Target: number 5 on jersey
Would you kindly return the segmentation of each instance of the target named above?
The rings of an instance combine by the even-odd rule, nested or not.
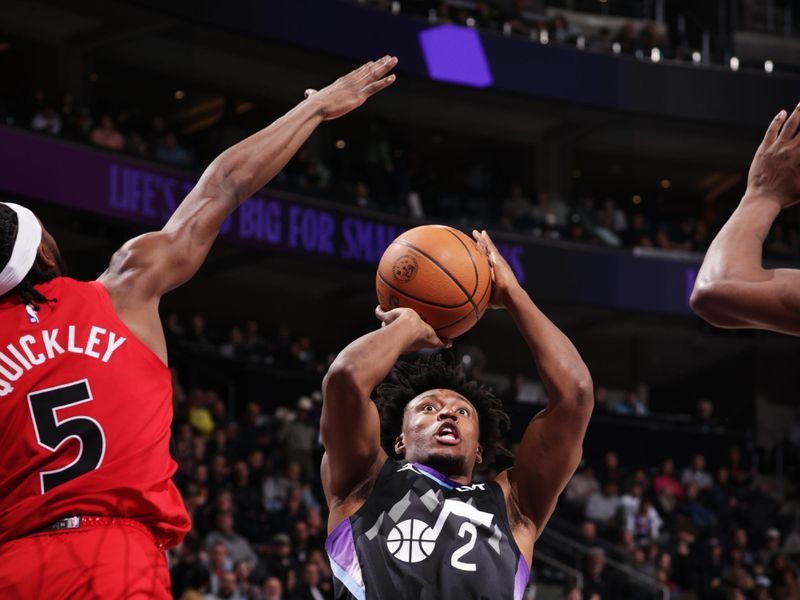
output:
[[[105,451],[105,434],[99,423],[88,416],[75,416],[59,421],[58,412],[63,409],[93,400],[88,380],[83,380],[29,393],[28,402],[33,421],[37,443],[51,452],[56,452],[61,445],[71,438],[77,439],[80,445],[78,455],[71,463],[58,469],[40,472],[41,494],[45,493],[60,485],[98,468],[102,463]]]

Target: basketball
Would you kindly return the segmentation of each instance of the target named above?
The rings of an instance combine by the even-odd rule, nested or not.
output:
[[[491,296],[492,284],[491,269],[488,259],[470,236],[449,226],[427,225],[411,229],[396,238],[385,251],[379,263],[376,279],[378,301],[383,310],[405,307],[414,309],[442,338],[451,339],[463,334],[475,325],[485,312]]]

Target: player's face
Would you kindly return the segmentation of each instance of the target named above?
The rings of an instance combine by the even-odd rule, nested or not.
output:
[[[421,394],[406,405],[404,416],[403,430],[396,443],[396,451],[411,462],[417,462],[433,468],[448,476],[463,475],[470,476],[475,465],[481,461],[482,450],[479,445],[479,423],[477,410],[466,398],[450,390],[444,389],[434,389]]]

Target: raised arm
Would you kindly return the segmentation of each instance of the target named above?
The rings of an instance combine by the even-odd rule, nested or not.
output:
[[[590,373],[573,344],[538,308],[517,281],[510,267],[497,250],[486,232],[473,232],[475,239],[488,255],[494,267],[495,287],[491,306],[508,310],[531,351],[549,400],[547,407],[534,417],[526,429],[515,457],[514,467],[501,474],[497,480],[503,487],[512,510],[519,510],[533,525],[532,542],[538,537],[553,512],[558,498],[579,464],[584,436],[593,408],[593,388]]]
[[[781,111],[772,121],[754,157],[748,177],[748,185],[742,201],[711,244],[697,278],[691,298],[691,305],[697,314],[715,326],[727,328],[761,328],[800,336],[800,269],[765,269],[762,265],[762,248],[773,222],[782,209],[800,202],[800,140],[796,135],[800,120],[800,105],[787,120],[786,111]]]
[[[184,283],[194,275],[203,263],[224,222],[239,205],[269,182],[286,164],[322,121],[337,118],[360,106],[372,95],[394,83],[394,75],[387,75],[397,62],[396,58],[387,56],[377,62],[369,62],[319,91],[307,90],[305,100],[269,126],[223,152],[207,167],[197,184],[160,231],[148,233],[131,240],[115,253],[108,268],[99,278],[108,291],[117,313],[133,332],[166,362],[166,348],[157,313],[158,304],[162,295]]]
[[[375,313],[382,322],[381,328],[357,339],[340,352],[332,364],[323,381],[323,402],[321,420],[321,432],[325,453],[322,465],[322,481],[329,504],[334,500],[344,500],[376,473],[386,456],[381,447],[379,414],[370,397],[372,391],[390,372],[400,355],[424,348],[440,348],[446,345],[412,309],[400,308],[385,312],[378,308]]]

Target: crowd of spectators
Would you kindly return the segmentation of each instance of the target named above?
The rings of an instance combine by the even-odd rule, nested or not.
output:
[[[695,455],[689,464],[679,468],[671,458],[665,458],[658,468],[624,468],[614,451],[609,451],[600,463],[585,463],[572,479],[564,494],[559,514],[581,524],[576,538],[589,550],[576,561],[574,555],[562,557],[576,565],[584,574],[584,598],[631,599],[641,597],[625,577],[625,568],[646,576],[669,588],[671,598],[713,600],[741,599],[756,600],[794,600],[800,598],[800,583],[797,564],[790,558],[800,556],[800,529],[780,516],[780,506],[735,445],[730,448],[726,461],[711,467],[702,454]],[[609,559],[624,567],[616,569],[607,568]]]
[[[542,193],[532,194],[489,159],[478,159],[458,170],[454,165],[438,165],[442,171],[458,171],[457,177],[443,174],[404,139],[394,139],[391,129],[379,129],[374,138],[353,146],[344,162],[335,149],[326,154],[317,145],[304,146],[270,185],[277,188],[333,200],[347,205],[411,217],[448,221],[467,228],[475,226],[501,229],[535,237],[612,247],[639,247],[673,251],[704,252],[712,236],[706,221],[691,213],[667,219],[657,205],[627,198],[599,197],[583,192],[571,200]],[[209,156],[209,148],[184,142],[164,117],[156,114],[132,123],[125,111],[116,116],[77,105],[71,94],[65,94],[56,101],[37,88],[11,122],[29,125],[33,130],[182,167],[200,168],[199,158]],[[786,218],[777,222],[765,244],[765,257],[779,259],[795,258],[800,250],[800,230]],[[231,127],[219,125],[220,135],[231,137]],[[234,128],[231,144],[247,134]],[[514,158],[503,156],[506,163]]]
[[[307,339],[283,326],[266,335],[254,320],[228,329],[228,337],[211,332],[200,314],[185,321],[170,313],[164,323],[173,364],[175,416],[173,430],[178,468],[175,479],[192,519],[193,529],[181,545],[169,553],[174,597],[186,600],[319,600],[332,598],[332,574],[323,548],[327,529],[327,513],[318,473],[321,450],[319,442],[320,393],[316,390],[302,397],[248,401],[242,407],[229,403],[224,391],[204,388],[190,369],[181,368],[201,354],[218,360],[280,366],[283,370],[312,374],[318,382],[330,359]],[[642,590],[631,586],[624,570],[608,567],[612,561],[668,587],[674,599],[800,600],[800,586],[792,557],[800,554],[800,526],[781,517],[778,504],[739,447],[731,447],[724,462],[710,466],[701,454],[685,465],[666,457],[661,465],[623,465],[614,451],[587,459],[567,487],[552,524],[581,524],[568,533],[586,552],[571,553],[549,547],[544,537],[540,549],[583,571],[584,588],[565,590],[564,599],[607,600],[637,600]],[[647,406],[633,390],[610,402],[605,391],[599,388],[600,410],[621,415],[647,415]],[[700,401],[696,418],[701,428],[713,422],[711,403]],[[517,393],[501,395],[512,403]]]

